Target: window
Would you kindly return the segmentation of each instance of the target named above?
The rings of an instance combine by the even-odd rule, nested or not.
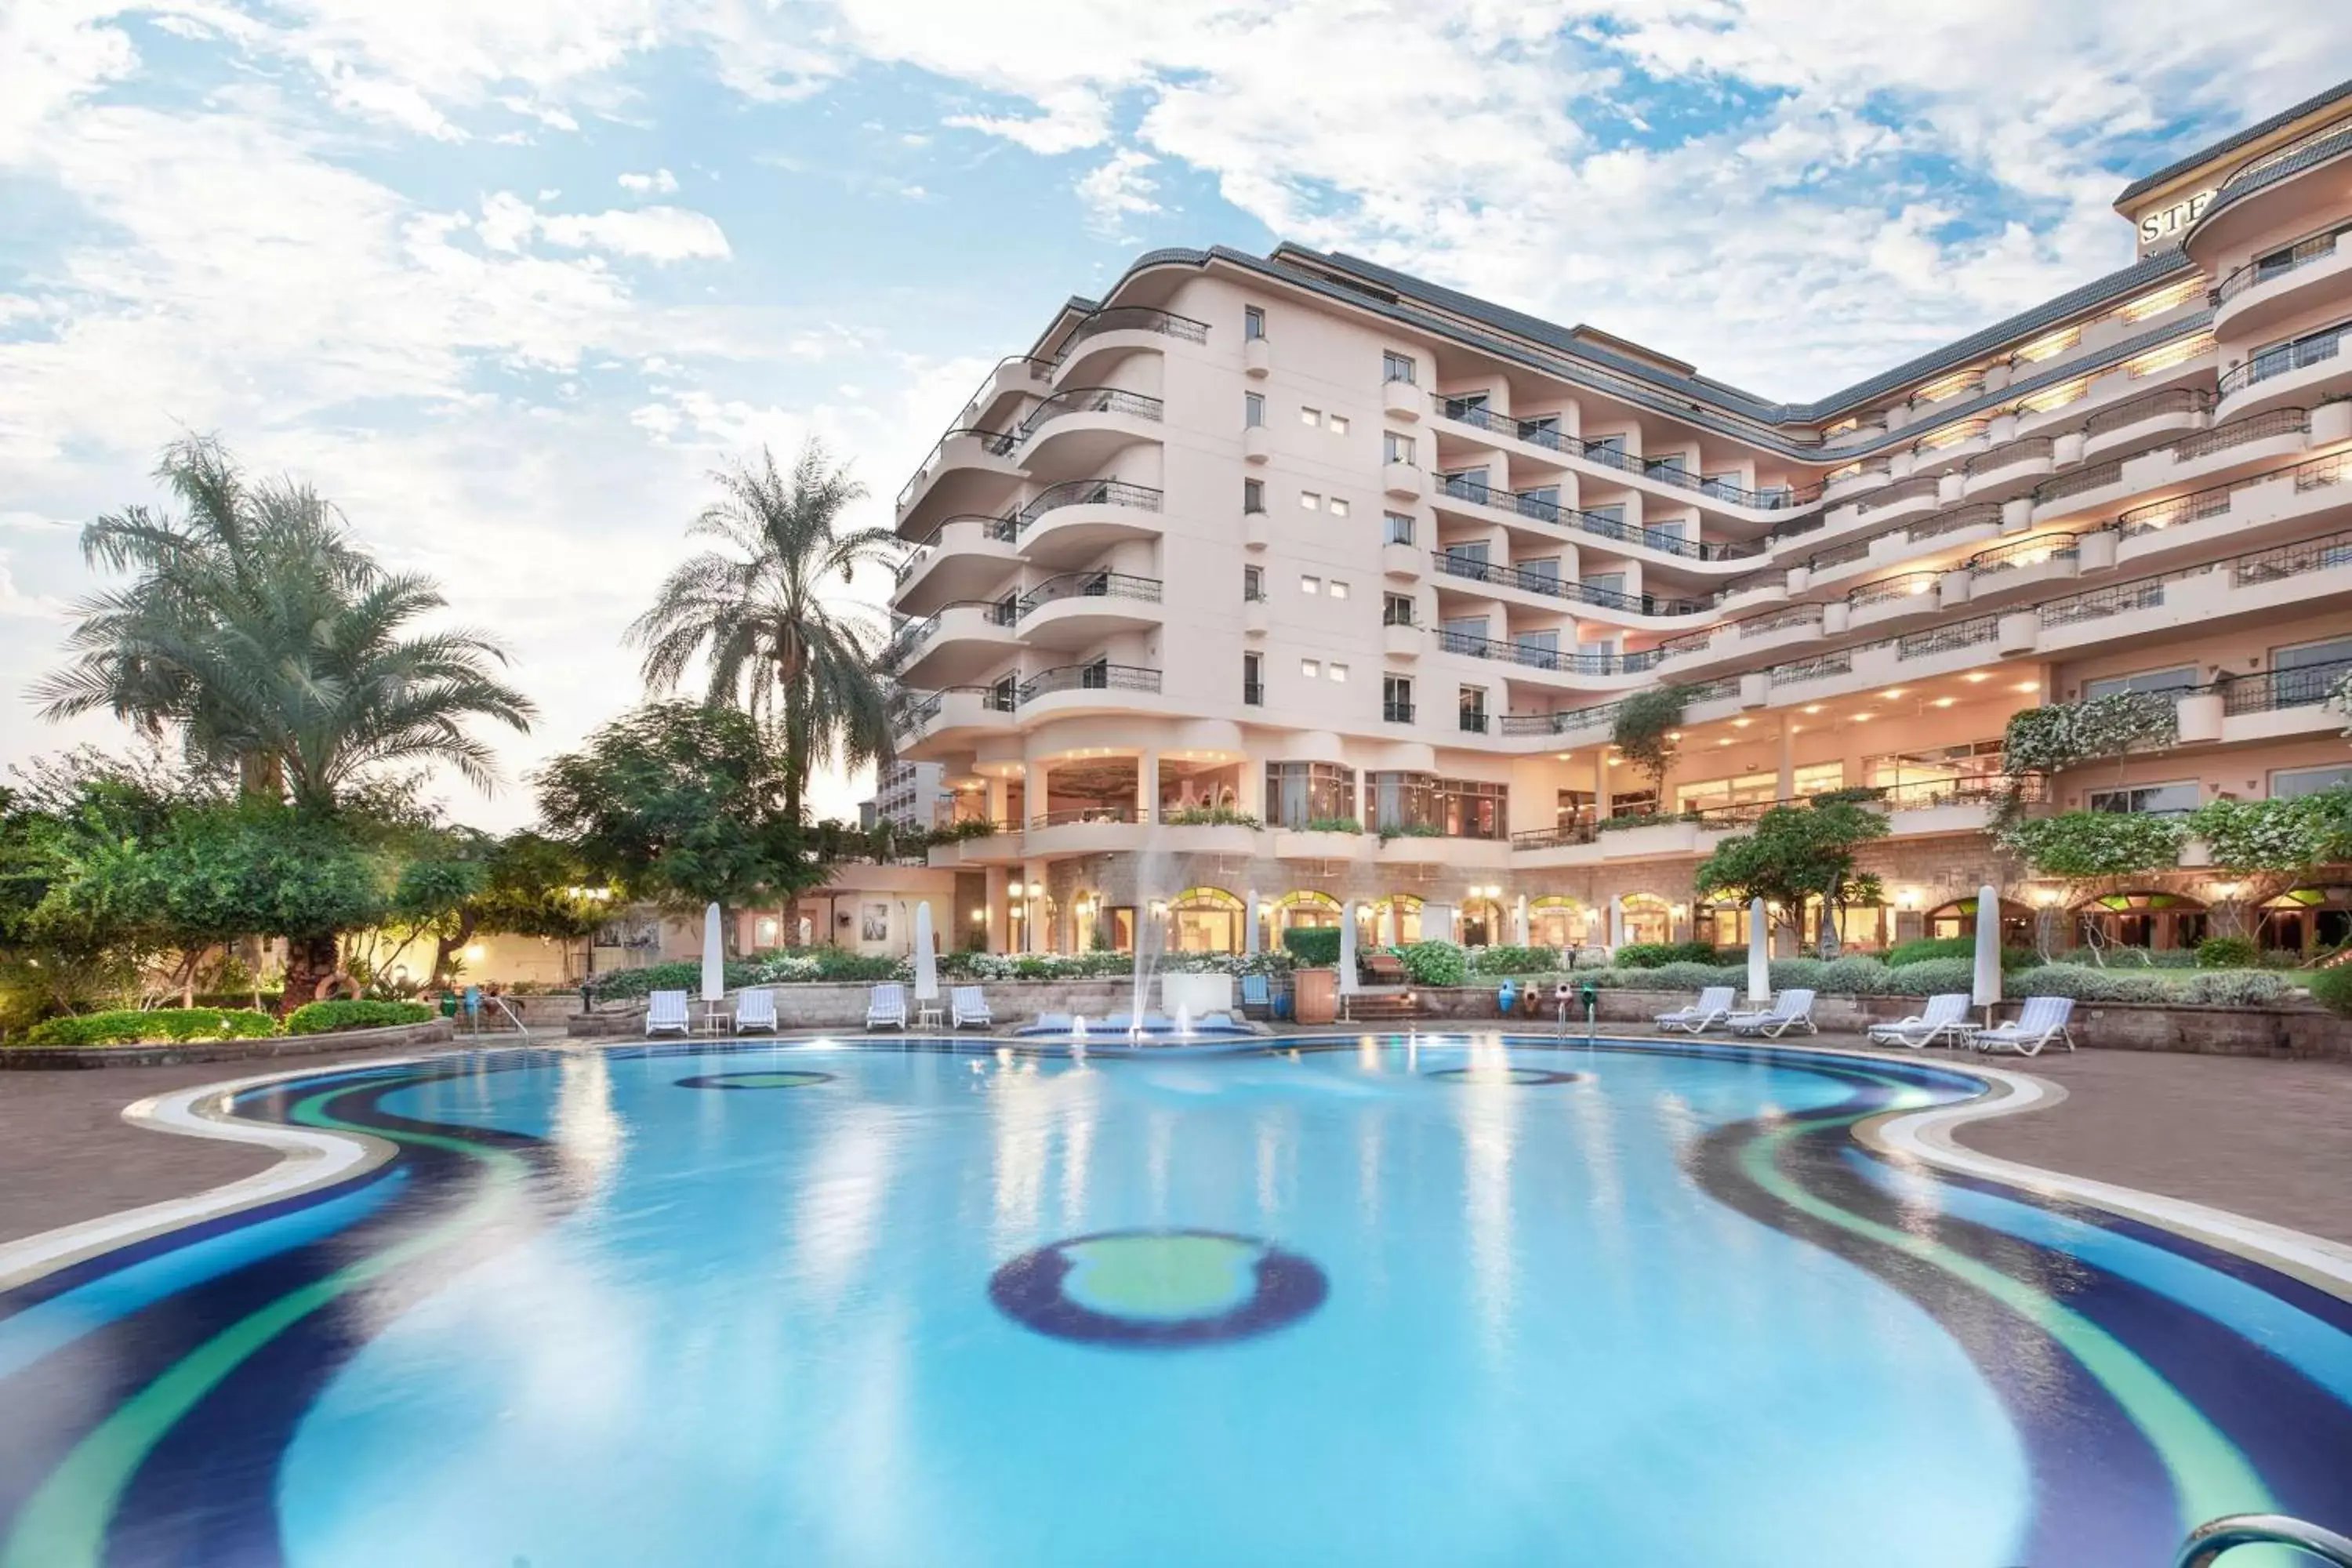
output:
[[[1410,514],[1390,511],[1385,514],[1384,542],[1393,544],[1412,545],[1415,539],[1415,519]]]
[[[1622,457],[1625,452],[1625,437],[1622,434],[1584,437],[1584,445],[1588,455],[1598,452],[1612,454]]]
[[[1522,584],[1541,590],[1541,584],[1556,584],[1559,578],[1559,560],[1556,557],[1532,559],[1513,563],[1523,580],[1535,578],[1536,582]]]
[[[1348,434],[1349,427],[1349,422],[1345,416],[1336,414],[1331,414],[1327,416],[1326,426],[1329,432],[1344,436]]]
[[[1450,418],[1484,426],[1487,423],[1486,416],[1489,405],[1490,395],[1484,392],[1448,396],[1444,400],[1444,415]]]
[[[1261,307],[1246,306],[1244,314],[1244,336],[1245,341],[1260,341],[1265,340],[1266,321],[1265,310]]]
[[[1377,830],[1413,828],[1433,829],[1444,837],[1493,839],[1504,837],[1506,786],[1500,784],[1444,778],[1412,772],[1378,772],[1368,774],[1367,784],[1372,826]]]
[[[1450,560],[1465,563],[1475,563],[1482,566],[1489,562],[1491,544],[1487,540],[1460,541],[1445,546],[1444,552]]]
[[[1383,382],[1399,382],[1411,384],[1417,381],[1414,358],[1391,351],[1383,353]]]
[[[1322,585],[1319,576],[1303,574],[1299,579],[1299,586],[1302,593],[1311,595],[1320,594]]]
[[[1411,626],[1415,624],[1414,601],[1411,595],[1389,592],[1383,598],[1382,625]]]
[[[1265,510],[1264,481],[1254,479],[1244,480],[1244,509],[1245,513],[1262,513]]]
[[[1581,579],[1581,584],[1588,592],[1610,595],[1622,595],[1625,592],[1626,574],[1622,572],[1588,574]]]
[[[1795,768],[1791,773],[1791,789],[1798,799],[1843,788],[1843,764],[1840,761]]]
[[[2173,815],[2195,810],[2200,804],[2200,785],[2191,782],[2089,791],[2087,797],[2089,810],[2123,814]]]
[[[1245,427],[1263,427],[1265,422],[1265,407],[1264,395],[1255,393],[1244,393]]]
[[[1265,820],[1270,826],[1301,830],[1312,822],[1358,818],[1354,769],[1328,763],[1270,763],[1265,764]]]
[[[1464,732],[1485,733],[1487,728],[1486,694],[1484,688],[1465,686],[1459,689],[1458,702],[1459,729]]]
[[[1263,658],[1259,653],[1250,652],[1243,655],[1243,700],[1245,705],[1260,706],[1264,704],[1265,692],[1263,681]]]
[[[1412,437],[1394,432],[1383,432],[1384,461],[1390,464],[1413,465],[1415,460],[1415,444]]]
[[[1332,515],[1345,517],[1350,515],[1350,503],[1343,498],[1334,496],[1328,500],[1328,510]]]
[[[2087,700],[2128,692],[2164,692],[2193,688],[2199,685],[2197,666],[2191,665],[2084,681],[2081,693],[2082,699]]]
[[[1410,723],[1413,719],[1412,688],[1410,678],[1391,675],[1383,677],[1382,687],[1383,718],[1384,721]]]
[[[1328,679],[1336,683],[1344,683],[1348,679],[1349,666],[1337,662],[1328,665]]]
[[[1565,789],[1556,791],[1556,825],[1563,828],[1594,819],[1595,798],[1591,792]]]
[[[1559,416],[1555,415],[1520,418],[1517,422],[1519,437],[1541,445],[1553,446],[1558,444]]]
[[[1625,509],[1622,502],[1581,507],[1586,517],[1599,521],[1604,523],[1622,526],[1625,519]]]
[[[1349,584],[1346,582],[1339,580],[1330,580],[1328,584],[1328,594],[1331,598],[1344,600],[1349,597]]]
[[[1302,405],[1300,409],[1300,423],[1310,427],[1316,427],[1320,426],[1322,419],[1320,411],[1315,408]]]
[[[1264,584],[1263,567],[1255,565],[1244,565],[1243,572],[1244,598],[1245,602],[1264,601],[1265,597]]]
[[[1670,550],[1685,542],[1689,525],[1686,520],[1649,525],[1644,528],[1645,541],[1655,548]]]
[[[1311,679],[1319,678],[1321,670],[1320,661],[1310,658],[1305,658],[1300,661],[1300,672],[1303,678]]]
[[[1774,800],[1777,793],[1777,774],[1758,773],[1729,778],[1698,781],[1677,787],[1675,803],[1679,811],[1721,810],[1736,806],[1764,805]]]
[[[2352,638],[2336,638],[2325,641],[2272,649],[2270,663],[2274,671],[2306,668],[2315,666],[2337,664],[2352,661]]]
[[[1299,495],[1299,505],[1302,510],[1320,510],[1322,498],[1319,492],[1301,491]]]
[[[2331,790],[2352,787],[2352,764],[2273,771],[2270,775],[2270,794],[2273,798],[2297,798]]]
[[[1514,640],[1520,662],[1542,668],[1557,668],[1560,632],[1556,628],[1521,630],[1515,634]]]

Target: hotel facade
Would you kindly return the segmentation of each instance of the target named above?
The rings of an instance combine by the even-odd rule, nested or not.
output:
[[[2352,654],[2352,82],[2129,185],[2116,208],[2139,237],[2135,264],[1815,404],[1775,404],[1590,327],[1561,327],[1340,254],[1171,250],[1142,256],[1100,300],[1070,300],[1027,350],[996,365],[894,502],[910,552],[892,593],[900,754],[939,765],[972,836],[935,848],[967,945],[1054,952],[1145,942],[1237,952],[1355,910],[1364,938],[1545,944],[1744,937],[1744,911],[1694,897],[1693,868],[1769,805],[1853,786],[1880,787],[1891,833],[1864,851],[1885,902],[1845,916],[1852,947],[1972,930],[1978,885],[1992,881],[2019,927],[2069,896],[2002,857],[1987,832],[2013,712],[2126,689],[2167,692],[2179,706],[2177,744],[2039,780],[2030,810],[2170,811],[2352,784],[2352,758],[2326,698]],[[2062,929],[2162,948],[2196,941],[2217,890],[2189,869],[2065,908]],[[1670,768],[1655,784],[1612,745],[1621,701],[1669,685],[1684,696]],[[2344,938],[2352,887],[2295,889],[2260,921],[2273,946]]]

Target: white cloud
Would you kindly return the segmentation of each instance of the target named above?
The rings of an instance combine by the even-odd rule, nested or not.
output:
[[[1122,150],[1079,179],[1075,190],[1090,215],[1090,226],[1098,235],[1111,238],[1122,237],[1126,220],[1130,216],[1160,211],[1160,204],[1151,198],[1156,183],[1142,172],[1158,161],[1145,153],[1130,148]]]
[[[539,226],[551,242],[568,247],[596,248],[665,263],[697,258],[725,258],[731,254],[726,237],[717,222],[703,213],[669,206],[656,206],[632,210],[612,210],[593,215],[541,216]]]
[[[659,168],[649,174],[624,173],[618,176],[618,183],[624,189],[635,194],[674,194],[679,188],[677,177],[667,168]]]
[[[466,140],[465,132],[446,118],[419,89],[408,83],[367,76],[323,52],[313,52],[309,62],[337,108],[353,114],[439,140],[456,142]]]

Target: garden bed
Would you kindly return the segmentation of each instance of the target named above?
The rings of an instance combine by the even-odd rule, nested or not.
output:
[[[0,1069],[71,1069],[118,1067],[146,1067],[213,1062],[249,1062],[323,1054],[380,1050],[411,1050],[450,1044],[455,1037],[451,1021],[438,1017],[411,1024],[309,1035],[102,1046],[30,1046],[0,1047]]]

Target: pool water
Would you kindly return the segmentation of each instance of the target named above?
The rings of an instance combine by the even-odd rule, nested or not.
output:
[[[375,1131],[400,1153],[363,1181],[70,1270],[0,1300],[0,1568],[193,1563],[577,1568],[656,1563],[1052,1564],[1591,1563],[2078,1568],[2163,1563],[2195,1521],[2259,1509],[2352,1524],[2352,1305],[2280,1273],[2147,1226],[1869,1154],[1850,1132],[1863,1116],[1969,1098],[1975,1082],[1930,1065],[1645,1044],[1589,1049],[1484,1037],[1090,1057],[924,1041],[502,1053],[300,1081],[248,1097],[248,1116]]]

